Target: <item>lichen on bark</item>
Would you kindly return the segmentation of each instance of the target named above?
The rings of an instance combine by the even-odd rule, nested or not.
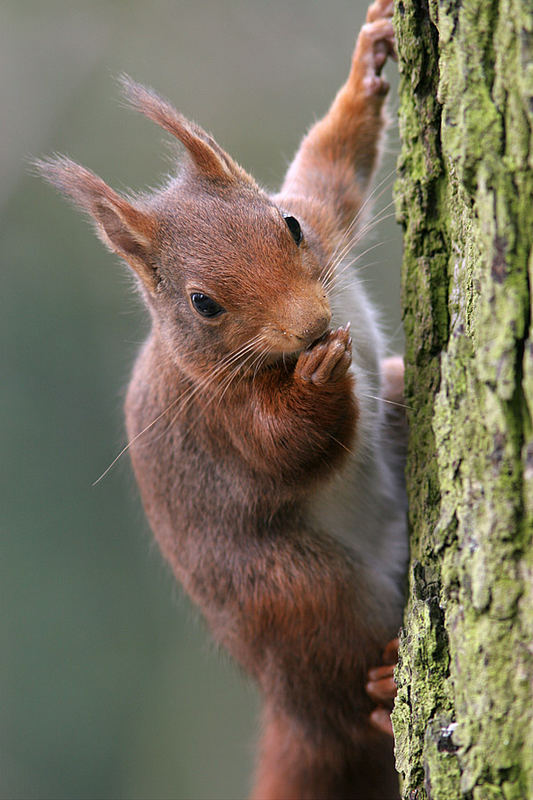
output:
[[[400,132],[402,140],[397,191],[398,216],[404,228],[403,296],[406,339],[406,393],[411,431],[407,477],[410,507],[411,555],[407,609],[397,679],[400,688],[393,716],[398,768],[402,776],[404,797],[410,800],[460,798],[522,800],[533,796],[533,350],[530,287],[533,281],[533,7],[529,0],[397,0],[395,15],[401,76]]]

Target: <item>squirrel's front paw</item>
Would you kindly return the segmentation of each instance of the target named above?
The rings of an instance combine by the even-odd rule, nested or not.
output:
[[[396,59],[395,40],[394,31],[391,19],[393,2],[378,0],[369,8],[366,24],[361,28],[354,55],[354,63],[355,73],[359,75],[368,95],[383,96],[388,92],[389,84],[381,75],[383,68],[388,57]]]
[[[337,381],[345,375],[351,363],[351,347],[352,341],[349,333],[350,323],[343,327],[329,332],[310,347],[300,354],[295,369],[295,377],[305,382],[309,382],[319,386],[325,384],[329,381]]]

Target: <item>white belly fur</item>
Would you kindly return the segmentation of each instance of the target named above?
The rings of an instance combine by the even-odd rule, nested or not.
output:
[[[356,437],[349,456],[343,467],[330,482],[313,495],[309,508],[313,523],[343,542],[364,566],[365,572],[375,590],[374,595],[393,635],[401,623],[402,584],[407,554],[406,504],[401,481],[393,474],[384,421],[383,401],[379,399],[381,392],[381,362],[383,357],[384,343],[375,312],[361,287],[355,280],[340,296],[332,299],[333,329],[350,321],[353,344],[352,368],[355,379],[355,392],[360,412]]]

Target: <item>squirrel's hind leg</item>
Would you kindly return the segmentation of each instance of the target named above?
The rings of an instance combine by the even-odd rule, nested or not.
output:
[[[317,736],[284,715],[267,708],[255,784],[250,800],[399,800],[397,776],[393,766],[392,739],[374,727],[368,726],[354,732],[353,741],[349,743],[323,731]]]

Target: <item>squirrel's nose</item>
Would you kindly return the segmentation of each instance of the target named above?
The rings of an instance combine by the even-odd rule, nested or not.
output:
[[[283,349],[287,352],[294,352],[310,345],[319,338],[328,330],[331,320],[331,311],[328,300],[320,284],[308,282],[300,284],[292,293],[286,295],[283,302],[276,310],[276,322],[275,329],[283,336]]]
[[[299,337],[305,341],[308,346],[319,338],[328,330],[331,320],[331,312],[329,308],[324,308],[321,314],[309,321],[302,331]]]
[[[307,297],[307,301],[303,306],[299,322],[300,334],[301,338],[305,341],[307,346],[311,344],[319,338],[328,330],[331,320],[331,309],[327,298],[320,284],[315,284],[312,288]]]

